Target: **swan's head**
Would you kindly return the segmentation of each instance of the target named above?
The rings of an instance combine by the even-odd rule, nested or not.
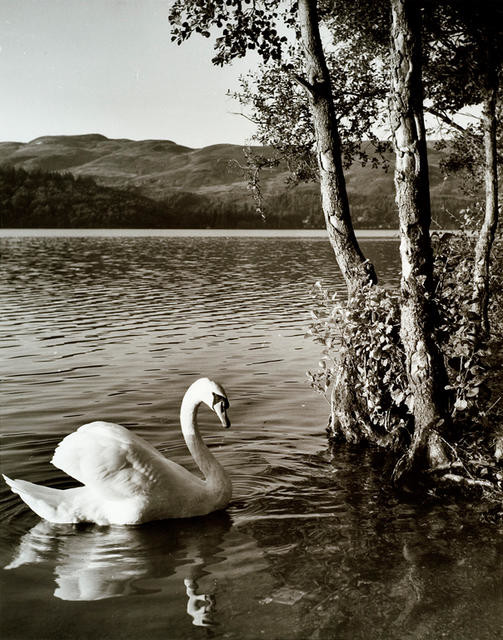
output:
[[[228,429],[231,425],[227,412],[229,407],[229,403],[226,392],[220,384],[207,378],[201,378],[192,385],[198,393],[200,400],[206,404],[210,409],[216,413],[224,427]]]

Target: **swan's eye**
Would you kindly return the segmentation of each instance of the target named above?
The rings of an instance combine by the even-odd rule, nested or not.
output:
[[[218,394],[214,393],[213,394],[213,402],[212,406],[215,407],[218,403],[222,403],[223,410],[227,410],[229,407],[229,402],[227,398]]]

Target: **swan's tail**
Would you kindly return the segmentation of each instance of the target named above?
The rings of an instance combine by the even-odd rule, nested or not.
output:
[[[69,516],[65,498],[65,490],[51,488],[18,479],[13,480],[2,474],[5,481],[14,493],[18,494],[25,503],[40,517],[55,523],[67,523],[73,521]]]

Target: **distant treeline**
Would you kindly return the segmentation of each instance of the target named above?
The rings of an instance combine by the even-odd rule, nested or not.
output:
[[[29,171],[20,168],[0,166],[0,214],[2,227],[23,228],[51,227],[56,228],[111,228],[115,227],[134,228],[150,227],[155,228],[242,228],[259,227],[264,225],[251,199],[245,203],[224,201],[192,193],[175,191],[160,202],[147,197],[134,190],[122,190],[98,185],[92,177],[74,176],[68,173]],[[306,217],[306,211],[297,211],[296,215],[271,214],[264,226],[272,227],[302,226],[302,219]]]
[[[312,189],[285,190],[265,198],[266,221],[263,222],[252,199],[231,201],[232,192],[225,198],[215,195],[209,196],[175,190],[162,200],[154,200],[133,189],[118,189],[100,185],[91,177],[75,176],[69,173],[31,171],[4,165],[0,170],[0,219],[2,228],[27,228],[147,228],[320,228],[324,226],[318,194]],[[352,196],[352,209],[356,228],[396,228],[393,195],[383,195],[369,203],[367,198]],[[453,222],[447,219],[441,221],[446,228]]]
[[[0,167],[0,211],[2,227],[106,228],[115,227],[172,227],[205,226],[218,222],[219,215],[217,211],[210,211],[204,198],[190,193],[175,193],[168,199],[158,202],[131,190],[121,190],[99,185],[90,177],[75,177],[69,173],[33,171],[28,172],[20,168]],[[237,216],[238,220],[244,215]]]

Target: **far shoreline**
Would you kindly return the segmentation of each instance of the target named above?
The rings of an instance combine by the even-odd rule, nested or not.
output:
[[[189,237],[193,236],[204,237],[228,237],[283,238],[303,238],[324,239],[328,237],[325,229],[205,229],[198,228],[188,229],[171,228],[167,229],[115,228],[5,228],[0,230],[0,238],[21,238],[36,237],[53,238],[76,237]],[[399,231],[395,229],[355,230],[357,238],[382,239],[399,239]]]

